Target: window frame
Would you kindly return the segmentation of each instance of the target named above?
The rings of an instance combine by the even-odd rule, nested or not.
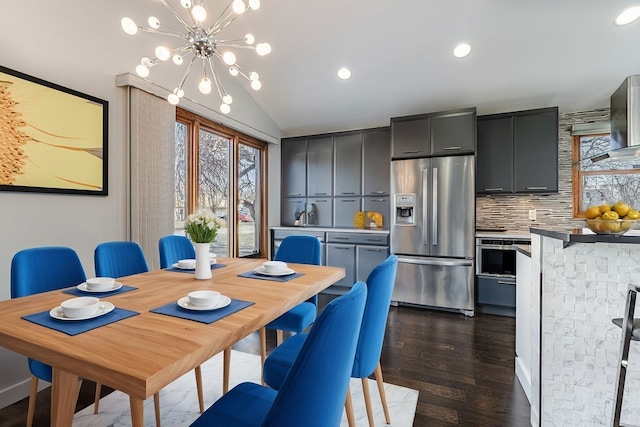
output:
[[[260,168],[259,183],[260,205],[259,210],[260,224],[256,231],[258,235],[257,253],[243,257],[265,257],[268,252],[268,219],[267,215],[268,185],[268,143],[240,132],[188,111],[180,108],[176,108],[176,121],[187,126],[186,139],[186,187],[185,216],[196,211],[198,206],[199,180],[199,139],[200,129],[215,133],[230,140],[229,155],[229,203],[227,215],[227,223],[229,239],[228,245],[230,257],[239,257],[238,214],[239,199],[238,188],[238,170],[239,144],[247,145],[260,151]]]

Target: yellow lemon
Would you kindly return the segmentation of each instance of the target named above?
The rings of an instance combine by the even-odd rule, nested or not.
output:
[[[599,205],[599,208],[600,212],[604,214],[606,212],[611,211],[612,207],[612,205],[607,203],[602,203],[604,204]]]
[[[623,202],[618,202],[614,204],[613,209],[616,213],[617,212],[620,217],[623,217],[627,215],[630,210],[630,206],[627,204]]]
[[[601,215],[601,213],[598,206],[589,206],[585,212],[585,215],[587,219],[592,219],[597,217]]]
[[[617,212],[613,211],[609,210],[611,211],[607,211],[602,214],[602,220],[615,220],[619,219],[619,215]]]
[[[640,212],[634,209],[630,209],[626,216],[628,217],[628,219],[636,220],[640,219]]]

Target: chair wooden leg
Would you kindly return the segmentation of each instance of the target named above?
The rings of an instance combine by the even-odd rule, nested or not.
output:
[[[262,376],[262,370],[264,366],[266,359],[266,327],[265,329],[264,327],[260,329],[260,340],[261,362],[261,382],[263,386],[267,386],[263,379]]]
[[[356,427],[355,419],[352,400],[350,389],[351,388],[348,388],[346,396],[345,405],[345,410],[348,422],[348,426],[351,427]]]
[[[154,394],[154,406],[156,423],[156,427],[161,427],[161,422],[160,401],[160,392],[158,392]]]
[[[204,407],[203,388],[202,381],[202,377],[201,366],[197,366],[194,370],[197,390],[200,413],[204,413],[205,408]]]
[[[284,340],[283,331],[281,330],[276,330],[276,345],[278,346],[282,344]]]
[[[230,369],[231,347],[226,347],[223,352],[223,394],[225,394],[229,391]]]
[[[374,420],[372,408],[371,404],[371,400],[368,383],[368,378],[361,378],[362,384],[363,392],[368,419],[370,427],[374,427]]]
[[[99,404],[101,396],[101,384],[98,382],[96,382],[95,390],[94,405],[94,414],[97,414],[99,411]]]
[[[380,363],[379,362],[374,372],[382,404],[385,416],[386,424],[391,424],[390,416],[387,403],[386,396],[384,389],[383,377]]]
[[[26,427],[32,427],[33,423],[35,404],[37,395],[38,379],[36,376],[32,376],[31,381],[30,394],[28,404],[27,420]]]

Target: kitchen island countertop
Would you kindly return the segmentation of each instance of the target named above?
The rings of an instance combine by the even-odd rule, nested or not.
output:
[[[640,230],[634,229],[622,235],[597,235],[587,228],[573,228],[570,226],[559,226],[557,227],[550,227],[540,228],[532,227],[530,230],[532,234],[537,234],[542,236],[554,238],[563,241],[565,246],[574,243],[611,243],[634,244],[640,244]]]

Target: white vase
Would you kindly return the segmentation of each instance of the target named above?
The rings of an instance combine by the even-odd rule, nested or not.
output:
[[[195,279],[209,279],[212,277],[210,255],[209,256],[210,244],[208,243],[195,243],[196,262],[195,271]]]

